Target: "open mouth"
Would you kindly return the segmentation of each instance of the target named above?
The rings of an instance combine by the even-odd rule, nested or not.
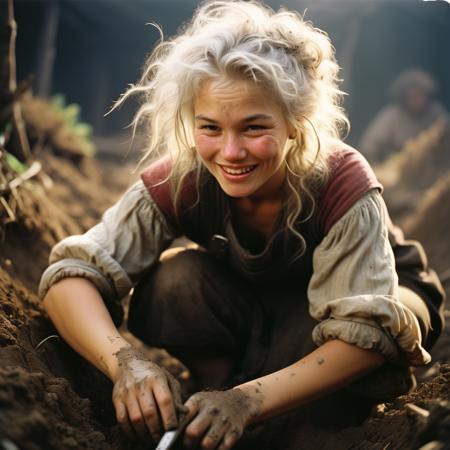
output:
[[[234,175],[234,176],[246,174],[251,172],[258,166],[256,165],[250,165],[252,166],[247,166],[238,168],[234,168],[227,166],[220,166],[224,172],[230,175]]]

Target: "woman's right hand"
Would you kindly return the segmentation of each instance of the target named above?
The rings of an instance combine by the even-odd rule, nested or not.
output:
[[[179,422],[178,419],[180,415],[187,413],[187,408],[183,405],[180,384],[171,374],[147,358],[143,352],[133,347],[123,347],[115,354],[118,364],[116,373],[114,377],[113,399],[117,420],[127,434],[133,439],[136,435],[146,441],[149,433],[156,443],[160,440],[164,431],[177,428]]]

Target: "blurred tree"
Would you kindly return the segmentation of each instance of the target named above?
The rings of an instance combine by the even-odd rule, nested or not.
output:
[[[42,25],[41,28],[42,30],[39,47],[37,53],[37,63],[35,89],[36,95],[42,97],[48,97],[51,92],[52,80],[54,63],[56,51],[56,42],[58,30],[60,11],[60,0],[46,0]]]
[[[1,130],[9,121],[12,125],[12,131],[8,149],[13,154],[18,157],[21,161],[25,161],[30,155],[30,150],[19,102],[17,101],[21,91],[17,89],[16,74],[16,55],[15,57],[16,45],[17,26],[14,16],[14,5],[13,0],[2,0],[0,3],[0,107],[0,122]]]

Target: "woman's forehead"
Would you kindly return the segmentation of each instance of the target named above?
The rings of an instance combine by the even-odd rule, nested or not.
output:
[[[214,109],[223,108],[227,109],[244,108],[259,108],[265,110],[279,110],[278,102],[274,101],[274,96],[270,94],[266,87],[261,84],[250,80],[238,79],[231,79],[208,79],[201,84],[194,99],[194,109],[212,108]]]

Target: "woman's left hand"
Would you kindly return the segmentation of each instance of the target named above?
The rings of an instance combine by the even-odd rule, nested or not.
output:
[[[258,414],[262,401],[251,397],[239,389],[232,389],[225,391],[202,391],[191,396],[185,404],[189,410],[187,421],[192,418],[184,433],[184,446],[188,448],[200,448],[204,450],[227,450],[232,448],[242,435],[251,418]]]

